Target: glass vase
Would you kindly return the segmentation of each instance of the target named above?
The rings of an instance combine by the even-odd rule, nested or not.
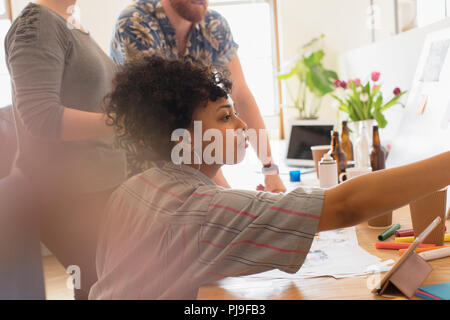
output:
[[[364,167],[371,167],[370,160],[370,154],[372,143],[372,132],[373,128],[374,120],[364,120],[360,121],[354,122],[355,131],[355,142],[354,147],[355,167],[361,168]]]

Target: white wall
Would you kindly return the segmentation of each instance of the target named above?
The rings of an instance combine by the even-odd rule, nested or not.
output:
[[[115,23],[120,12],[133,1],[131,0],[78,0],[77,4],[78,4],[81,10],[81,24],[90,31],[91,35],[99,44],[105,52],[109,53],[109,46]],[[30,1],[28,0],[12,0],[13,17],[17,17],[20,12]]]
[[[31,0],[13,0],[11,1],[12,7],[13,18],[17,17],[20,12],[30,1]]]
[[[299,47],[323,33],[326,37],[324,44],[325,55],[324,62],[325,67],[339,72],[339,56],[349,50],[370,44],[372,40],[372,34],[368,26],[368,12],[370,0],[278,0],[279,6],[279,16],[281,44],[281,55],[282,65],[297,55]],[[379,8],[379,18],[374,36],[377,41],[392,36],[395,32],[394,8],[392,0],[374,0],[375,5]],[[319,117],[328,120],[336,120],[337,113],[333,107],[333,99],[328,97],[324,101]],[[289,104],[290,100],[286,98],[286,104]]]
[[[116,21],[121,11],[133,1],[131,0],[78,0],[78,4],[81,9],[81,22],[90,32],[92,36],[103,49],[109,54],[109,48],[111,39]]]

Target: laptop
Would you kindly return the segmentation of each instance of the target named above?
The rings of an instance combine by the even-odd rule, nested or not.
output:
[[[311,149],[312,146],[321,145],[331,145],[331,133],[334,128],[334,122],[318,120],[298,120],[291,123],[288,133],[285,160],[285,164],[289,166],[300,167],[314,167],[314,162]]]

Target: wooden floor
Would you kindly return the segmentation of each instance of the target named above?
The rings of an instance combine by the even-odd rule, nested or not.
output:
[[[47,256],[43,258],[44,274],[45,278],[46,294],[47,300],[73,300],[73,290],[69,289],[66,284],[67,280],[69,276],[63,267],[54,256]]]

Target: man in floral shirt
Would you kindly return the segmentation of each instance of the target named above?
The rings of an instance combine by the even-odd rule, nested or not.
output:
[[[237,53],[238,46],[234,41],[227,21],[218,13],[208,8],[208,0],[139,0],[125,9],[120,15],[116,25],[116,30],[111,46],[111,55],[115,62],[123,64],[137,58],[141,55],[156,54],[170,59],[174,59],[188,56],[207,64],[214,65],[218,70],[226,69],[231,73],[230,77],[233,83],[233,90],[231,95],[241,116],[248,126],[258,132],[265,127],[263,120],[255,100],[247,85]],[[277,172],[277,166],[271,161],[263,163],[265,175],[265,191],[274,192],[282,192],[286,190]],[[146,165],[140,167],[137,162],[131,159],[131,174],[135,174],[145,169]],[[230,187],[220,171],[215,180],[218,185]],[[270,147],[267,156],[271,158]],[[259,135],[259,139],[267,139]]]

